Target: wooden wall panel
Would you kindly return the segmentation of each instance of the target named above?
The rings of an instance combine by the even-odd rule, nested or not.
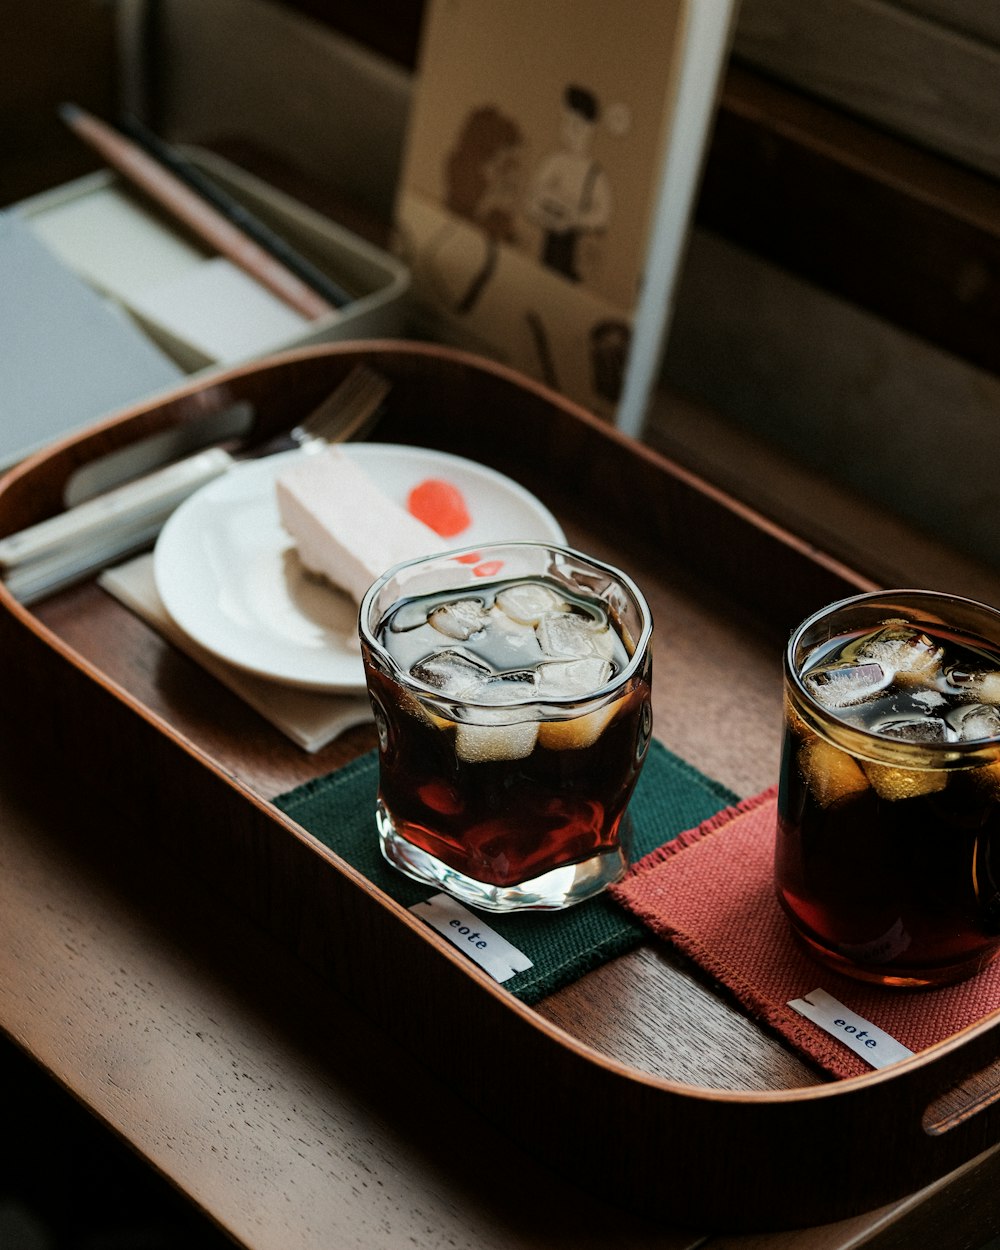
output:
[[[0,28],[3,32],[0,84],[0,206],[74,177],[96,166],[93,158],[59,121],[55,111],[59,103],[70,99],[101,114],[114,111],[116,91],[115,6],[95,0],[79,0],[26,4],[18,0],[0,0]]]
[[[709,149],[697,212],[699,223],[793,273],[842,296],[970,362],[1000,373],[1000,182],[938,158],[806,96],[733,65],[726,79],[721,105]]]
[[[1000,7],[992,0],[896,0],[899,7],[940,22],[944,27],[949,27],[992,44],[1000,45]]]
[[[932,149],[992,175],[1000,175],[1000,48],[887,0],[743,0],[734,43],[735,54],[752,66]],[[995,15],[989,27],[999,24]]]

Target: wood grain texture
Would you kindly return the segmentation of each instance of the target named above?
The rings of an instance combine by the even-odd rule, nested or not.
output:
[[[897,326],[993,372],[1000,370],[997,329],[1000,319],[1000,183],[941,160],[849,115],[734,64],[728,72],[707,158],[696,214],[699,224],[783,268],[890,321]]]
[[[1000,46],[1000,12],[995,5],[985,4],[980,0],[897,0],[899,7],[936,21],[945,27],[953,29],[992,45]]]
[[[408,1243],[420,1250],[532,1250],[558,1245],[635,1250],[850,1250],[933,1245],[939,1250],[959,1250],[994,1220],[1000,1151],[910,1198],[837,1224],[786,1233],[734,1237],[648,1224],[614,1206],[614,1195],[568,1185],[457,1098],[455,1093],[244,919],[176,872],[152,879],[125,854],[131,830],[110,827],[97,788],[59,797],[38,760],[0,755],[0,1025],[35,1061],[246,1250],[325,1250],[332,1245],[372,1250]]]
[[[709,1071],[698,1081],[646,1073],[617,1057],[623,1044],[580,1022],[576,1036],[518,1002],[270,805],[264,786],[301,769],[297,750],[265,730],[244,759],[239,709],[220,700],[209,717],[193,667],[171,665],[162,652],[143,653],[140,633],[120,648],[113,614],[89,625],[87,589],[27,613],[0,590],[0,643],[9,709],[61,765],[95,777],[113,768],[105,815],[141,825],[129,849],[138,869],[153,876],[179,872],[262,929],[505,1129],[566,1175],[581,1176],[607,1139],[629,1141],[636,1149],[602,1159],[607,1186],[630,1208],[672,1222],[745,1228],[806,1224],[871,1208],[948,1172],[992,1143],[1000,1127],[996,1105],[941,1135],[926,1135],[919,1126],[928,1103],[984,1065],[996,1043],[989,1021],[897,1070],[835,1085],[798,1084],[787,1063],[775,1066],[769,1041],[736,1064],[740,1086],[710,1090]],[[511,470],[563,516],[574,537],[618,558],[652,594],[666,660],[658,704],[660,737],[693,763],[741,790],[756,789],[774,775],[778,700],[776,658],[790,627],[812,608],[869,583],[693,476],[544,389],[496,366],[428,345],[372,344],[307,349],[267,365],[230,371],[213,387],[219,403],[252,396],[263,428],[294,419],[363,357],[394,381],[392,410],[379,434],[388,440],[426,443]],[[0,533],[42,516],[72,464],[191,412],[193,394],[186,387],[169,399],[107,424],[22,465],[0,486]],[[641,959],[598,1000],[602,1009],[639,1020],[642,996],[658,999],[662,966]],[[891,1167],[873,1171],[839,1145],[863,1120]],[[462,1030],[462,1046],[441,1052],[441,1024]],[[714,1158],[710,1177],[699,1162],[722,1139],[734,1148]],[[686,1144],[665,1175],[660,1154],[676,1141]],[[712,1009],[699,1026],[710,1037],[726,1015]],[[687,1049],[710,1063],[721,1047],[696,1043]],[[519,1098],[496,1099],[497,1071]],[[787,1142],[809,1137],[811,1152],[788,1152]],[[835,1170],[845,1179],[836,1189],[816,1182]],[[154,686],[158,709],[143,701]]]
[[[680,956],[665,947],[651,945],[603,965],[577,983],[556,992],[537,1006],[538,1013],[595,1048],[640,1071],[705,1088],[759,1090],[801,1087],[821,1083],[823,1078],[790,1053],[780,1041],[763,1035],[757,1025],[707,988]]]
[[[104,114],[114,109],[118,68],[114,9],[84,0],[64,0],[58,5],[21,6],[16,0],[0,0],[0,11],[6,64],[17,69],[0,77],[0,126],[4,156],[0,166],[0,207],[94,170],[95,160],[64,127],[56,114],[58,105],[70,98]]]
[[[609,1245],[686,1250],[701,1240],[689,1231],[657,1229],[613,1206],[613,1193],[588,1192],[561,1179],[463,1104],[456,1094],[263,935],[180,874],[133,872],[125,827],[111,838],[97,788],[64,801],[42,789],[48,776],[13,769],[7,752],[0,761],[0,1023],[7,1034],[241,1245],[258,1250],[324,1250],[328,1247],[446,1246],[461,1250],[541,1249],[560,1242],[594,1250]],[[500,1072],[494,1074],[496,1097],[507,1097]]]
[[[1000,171],[1000,114],[996,86],[1000,65],[1000,49],[887,0],[815,0],[807,6],[792,0],[743,0],[735,34],[734,53],[756,67],[944,155],[995,177]]]

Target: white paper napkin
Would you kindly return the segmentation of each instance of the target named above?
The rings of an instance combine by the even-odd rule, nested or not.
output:
[[[372,713],[367,696],[334,695],[288,687],[256,676],[226,663],[189,638],[173,621],[164,608],[155,585],[152,554],[145,554],[104,572],[97,579],[99,585],[152,626],[165,638],[193,659],[306,751],[316,752],[350,727],[370,721]]]

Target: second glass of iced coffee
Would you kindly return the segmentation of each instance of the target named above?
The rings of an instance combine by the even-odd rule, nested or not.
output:
[[[778,895],[796,933],[819,959],[852,977],[888,986],[935,986],[977,974],[1000,955],[1000,613],[986,605],[950,595],[920,590],[891,590],[860,595],[829,606],[805,621],[790,639],[785,658],[785,735],[778,809],[776,872]]]
[[[624,814],[644,760],[651,733],[651,615],[642,594],[626,574],[571,549],[536,543],[509,543],[427,557],[399,566],[372,585],[361,606],[360,631],[366,678],[379,736],[380,772],[377,823],[383,854],[407,875],[447,891],[470,905],[491,911],[560,909],[590,897],[623,875],[626,862]]]

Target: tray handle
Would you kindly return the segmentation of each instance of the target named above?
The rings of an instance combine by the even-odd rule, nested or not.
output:
[[[956,1080],[943,1092],[937,1095],[926,1105],[921,1118],[921,1127],[928,1136],[938,1137],[964,1126],[975,1117],[984,1113],[1000,1101],[1000,1057],[995,1057]]]

